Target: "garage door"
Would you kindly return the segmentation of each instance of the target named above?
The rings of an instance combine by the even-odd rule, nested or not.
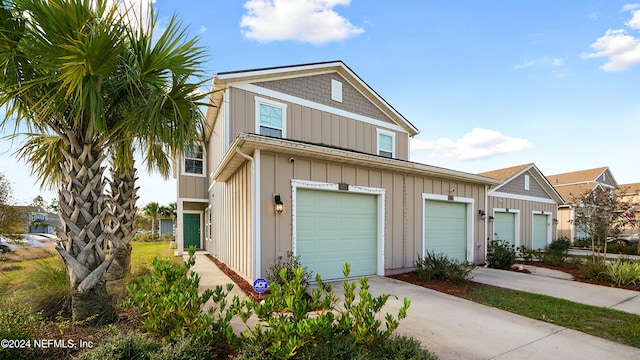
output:
[[[496,212],[495,214],[493,226],[494,232],[493,239],[497,239],[504,240],[515,246],[515,240],[516,236],[515,231],[515,213],[500,212]]]
[[[302,263],[315,273],[320,274],[324,280],[343,278],[342,270],[344,262],[349,262],[351,266],[350,276],[361,276],[377,274],[377,249],[378,229],[377,222],[378,204],[377,197],[373,195],[339,192],[298,189],[296,197],[296,252]]]
[[[463,203],[446,202],[442,201],[425,200],[425,249],[437,253],[442,253],[453,259],[457,259],[461,261],[467,261],[467,205]]]
[[[543,249],[548,243],[548,215],[540,214],[533,214],[533,224],[532,249]]]

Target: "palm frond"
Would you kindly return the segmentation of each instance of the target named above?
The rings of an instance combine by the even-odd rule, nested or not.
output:
[[[27,139],[15,153],[21,160],[25,161],[31,165],[31,173],[37,175],[40,181],[40,187],[43,188],[53,189],[61,183],[62,177],[61,167],[63,166],[65,149],[66,147],[64,141],[58,136],[53,136],[48,134],[36,133],[31,133],[22,135],[27,135]]]

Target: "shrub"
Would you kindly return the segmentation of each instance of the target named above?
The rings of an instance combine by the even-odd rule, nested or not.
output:
[[[504,269],[510,269],[516,262],[516,254],[514,245],[505,240],[496,239],[489,242],[487,250],[486,260],[489,268]]]
[[[629,245],[621,244],[609,243],[607,246],[607,251],[610,253],[615,253],[629,255],[633,255],[638,254],[639,249],[637,245]]]
[[[29,274],[26,281],[20,288],[20,296],[28,306],[41,313],[44,317],[51,318],[60,315],[71,315],[71,293],[68,274],[62,261],[59,257],[54,257],[47,259],[37,260],[34,271]]]
[[[603,261],[599,259],[595,261],[588,261],[580,265],[579,265],[578,269],[582,277],[586,279],[608,282],[610,279],[606,272],[607,268]]]
[[[12,302],[3,304],[0,308],[0,339],[19,340],[31,340],[36,338],[36,334],[42,324],[42,320],[39,314],[33,313],[30,309],[22,307]],[[26,359],[36,351],[32,348],[27,349],[13,348],[0,348],[0,360],[13,360]]]
[[[311,278],[311,274],[307,267],[303,267],[300,261],[300,257],[295,255],[291,251],[287,251],[286,259],[282,260],[278,260],[269,267],[266,278],[271,286],[273,284],[283,285],[287,282],[293,280],[295,276],[294,271],[299,268],[302,269],[302,276],[301,280],[305,290],[308,286]],[[280,273],[282,269],[286,269],[286,274],[285,278],[281,277]]]
[[[369,359],[400,360],[408,359],[417,360],[436,360],[438,357],[427,350],[421,348],[420,342],[411,338],[400,336],[395,337],[395,336],[375,345],[370,351]]]
[[[568,250],[571,246],[571,241],[565,238],[559,238],[559,239],[547,245],[546,249],[557,250],[563,250],[561,251]]]
[[[568,257],[568,251],[570,243],[562,240],[558,240],[547,245],[544,250],[540,254],[540,259],[543,264],[551,266],[563,266],[565,262]]]
[[[524,261],[529,262],[533,261],[534,258],[536,258],[537,251],[532,249],[527,248],[527,247],[523,245],[517,248],[517,256],[521,257]]]
[[[256,345],[262,344],[267,348],[262,350],[272,358],[284,359],[301,358],[308,358],[308,352],[317,347],[327,347],[334,339],[344,337],[351,343],[366,348],[371,348],[374,344],[388,339],[398,326],[400,320],[405,318],[410,301],[405,298],[397,316],[386,314],[384,328],[377,315],[386,303],[390,295],[384,294],[374,298],[369,291],[368,278],[362,278],[355,282],[344,281],[343,285],[345,298],[341,307],[337,307],[338,301],[332,291],[332,286],[323,282],[320,276],[315,276],[319,287],[311,292],[310,297],[306,299],[303,283],[303,269],[294,269],[294,278],[286,282],[287,270],[282,268],[279,275],[284,280],[284,285],[274,284],[271,288],[271,293],[267,295],[263,303],[259,304],[252,301],[242,301],[234,299],[233,307],[247,328],[242,334],[244,339],[250,343],[239,355],[238,359],[263,358],[270,358],[265,356],[255,356]],[[248,319],[255,314],[260,322],[253,327],[247,325]],[[344,265],[343,272],[346,278],[350,271],[349,263]],[[344,352],[350,353],[354,350],[342,343]],[[355,301],[358,284],[360,288],[358,292],[359,301]]]
[[[444,254],[427,251],[423,260],[418,254],[418,258],[414,264],[416,273],[420,281],[436,280],[449,281],[455,283],[461,283],[470,278],[472,270],[475,268],[475,265],[466,261],[461,263],[456,259],[451,259]]]
[[[640,280],[640,262],[635,261],[624,258],[616,259],[613,264],[607,266],[605,272],[608,277],[619,287],[622,287],[632,285],[636,285]]]
[[[151,334],[162,337],[163,342],[191,336],[200,341],[217,346],[235,338],[230,322],[233,315],[227,307],[226,295],[233,288],[233,284],[228,284],[225,292],[222,286],[217,286],[215,290],[207,289],[200,296],[199,291],[200,276],[189,269],[195,264],[195,248],[191,247],[189,251],[189,260],[180,265],[174,265],[168,260],[161,260],[156,257],[153,261],[154,271],[148,276],[140,279],[138,283],[131,284],[128,289],[131,296],[130,300],[125,301],[125,307],[136,306],[145,330]],[[212,298],[214,305],[209,308],[208,312],[202,312],[202,306]]]

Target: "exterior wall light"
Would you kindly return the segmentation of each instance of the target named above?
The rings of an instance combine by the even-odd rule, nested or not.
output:
[[[494,216],[489,216],[488,221],[489,219],[489,222],[493,223],[494,221]]]
[[[275,194],[274,199],[275,210],[277,214],[282,214],[284,210],[284,204],[281,199],[281,197],[280,195],[276,195]]]
[[[480,218],[480,219],[484,221],[486,218],[486,212],[484,210],[480,209],[479,211],[478,209],[478,214]]]
[[[554,218],[553,221],[553,222],[556,226],[558,223],[558,219]]]

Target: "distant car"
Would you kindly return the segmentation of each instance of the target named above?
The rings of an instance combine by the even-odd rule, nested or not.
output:
[[[638,245],[639,243],[640,238],[640,234],[636,233],[634,234],[620,234],[610,239],[609,242],[611,242],[628,245]]]

